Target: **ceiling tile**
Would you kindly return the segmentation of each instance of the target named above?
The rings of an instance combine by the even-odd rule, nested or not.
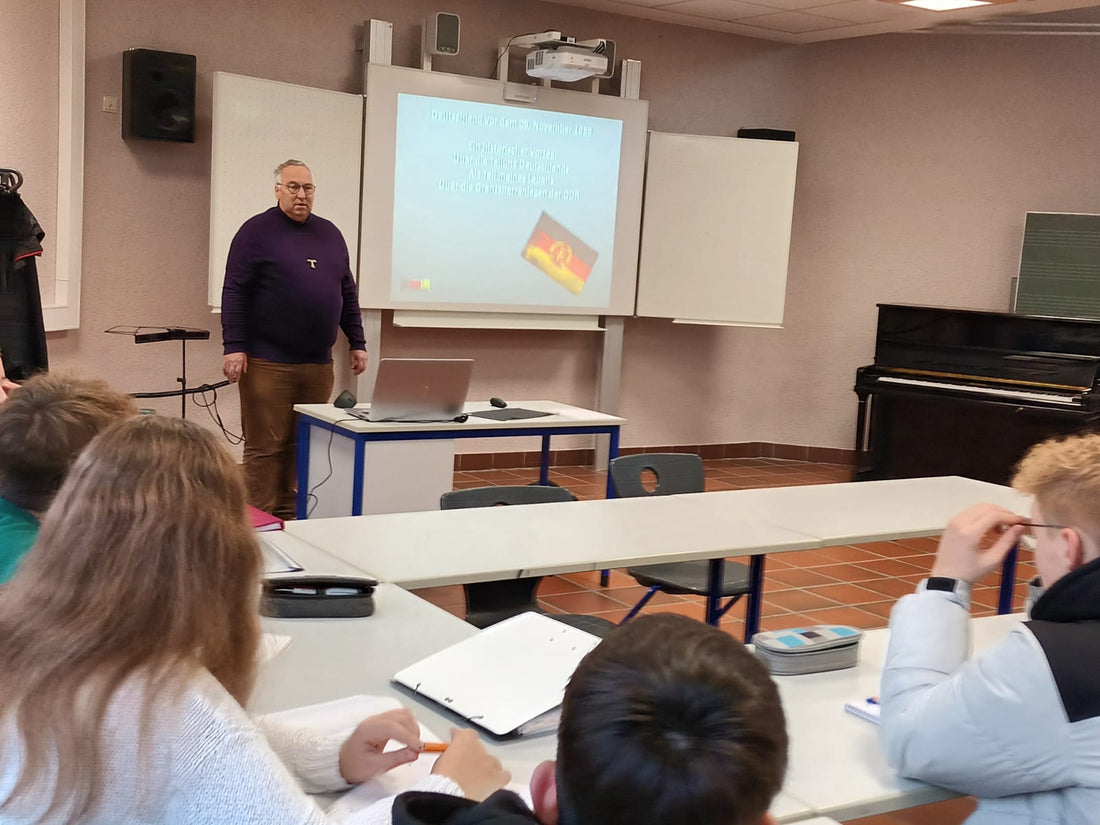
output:
[[[760,16],[744,21],[744,25],[754,27],[785,32],[793,34],[818,31],[852,25],[845,21],[813,14],[794,12],[783,12],[774,14]]]
[[[716,20],[738,20],[756,16],[774,13],[774,9],[770,8],[766,5],[769,0],[764,0],[760,3],[750,3],[739,0],[681,0],[681,2],[671,3],[656,8],[661,11],[688,15]]]

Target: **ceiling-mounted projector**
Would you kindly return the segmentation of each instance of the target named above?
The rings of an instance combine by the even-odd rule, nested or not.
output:
[[[592,49],[579,46],[564,45],[554,48],[537,48],[528,53],[526,57],[526,73],[532,77],[569,82],[580,80],[598,75],[606,75],[608,66],[608,58],[606,54],[595,53]]]

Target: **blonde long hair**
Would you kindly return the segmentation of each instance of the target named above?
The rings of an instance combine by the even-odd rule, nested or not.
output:
[[[117,690],[133,675],[145,679],[142,738],[146,742],[151,709],[158,695],[178,695],[190,674],[204,667],[243,705],[253,685],[259,630],[257,606],[261,560],[258,544],[246,518],[245,491],[239,468],[210,432],[180,419],[146,416],[114,424],[94,439],[75,464],[43,520],[38,540],[0,596],[0,720],[15,721],[25,746],[25,761],[11,794],[0,806],[0,812],[29,790],[40,788],[56,767],[56,788],[43,820],[67,810],[77,822],[93,813],[102,792],[105,712]]]

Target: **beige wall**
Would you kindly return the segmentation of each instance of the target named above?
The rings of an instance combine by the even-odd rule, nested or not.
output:
[[[59,34],[57,0],[43,0],[39,2],[0,3],[0,30],[3,34],[3,44],[0,48],[0,167],[17,169],[25,178],[20,193],[47,234],[43,242],[44,254],[37,262],[43,302],[52,301],[55,272],[56,242],[57,179],[58,123],[57,57]]]
[[[1099,211],[1100,117],[1095,66],[1100,64],[1100,44],[1094,38],[895,35],[796,47],[521,0],[469,0],[446,5],[463,17],[462,52],[457,58],[435,58],[438,70],[489,76],[498,38],[552,27],[580,36],[616,39],[620,56],[642,60],[642,96],[651,101],[652,129],[731,136],[740,125],[796,129],[801,143],[785,329],[761,330],[681,326],[647,318],[626,323],[623,383],[624,446],[762,441],[851,448],[856,405],[852,387],[856,366],[871,362],[877,300],[1003,309],[1017,258],[1025,210]],[[158,0],[87,0],[86,178],[82,329],[49,336],[53,364],[105,375],[122,390],[170,389],[178,372],[178,345],[136,345],[101,331],[114,324],[184,324],[211,328],[213,340],[188,347],[191,381],[220,378],[219,320],[206,307],[211,75],[220,70],[351,92],[359,91],[359,57],[354,48],[361,21],[372,16],[394,22],[394,63],[417,64],[420,20],[439,6],[428,2],[178,0],[169,17]],[[593,334],[417,331],[386,329],[385,354],[465,354],[477,359],[473,396],[546,397],[591,405],[600,343]],[[101,97],[121,92],[121,52],[130,46],[187,52],[198,55],[198,140],[193,146],[120,139],[118,117],[100,112]],[[24,106],[45,118],[57,101],[21,91]],[[236,392],[229,389],[218,399],[228,425],[237,428]],[[0,78],[6,97],[13,85]]]

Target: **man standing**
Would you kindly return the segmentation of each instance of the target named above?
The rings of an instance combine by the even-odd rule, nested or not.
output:
[[[327,403],[333,387],[332,349],[340,327],[349,341],[352,372],[358,375],[366,369],[366,351],[356,286],[352,276],[347,245],[334,223],[312,214],[315,189],[311,172],[302,161],[290,159],[275,169],[275,206],[245,222],[234,238],[228,255],[222,300],[224,374],[230,382],[240,382],[242,425],[245,439],[244,463],[251,504],[282,517],[293,517],[295,496],[295,403]]]
[[[1100,803],[1100,629],[1100,435],[1092,434],[1038,444],[1022,459],[1012,485],[1035,496],[1030,520],[989,503],[972,507],[951,521],[941,540],[930,578],[896,604],[890,620],[891,633],[882,680],[880,736],[888,758],[902,774],[980,797],[979,807],[967,823],[1082,823],[1096,823]],[[1031,609],[1030,620],[1015,627],[1004,640],[973,659],[968,658],[971,585],[996,568],[1016,542],[1032,550],[1044,590]]]

